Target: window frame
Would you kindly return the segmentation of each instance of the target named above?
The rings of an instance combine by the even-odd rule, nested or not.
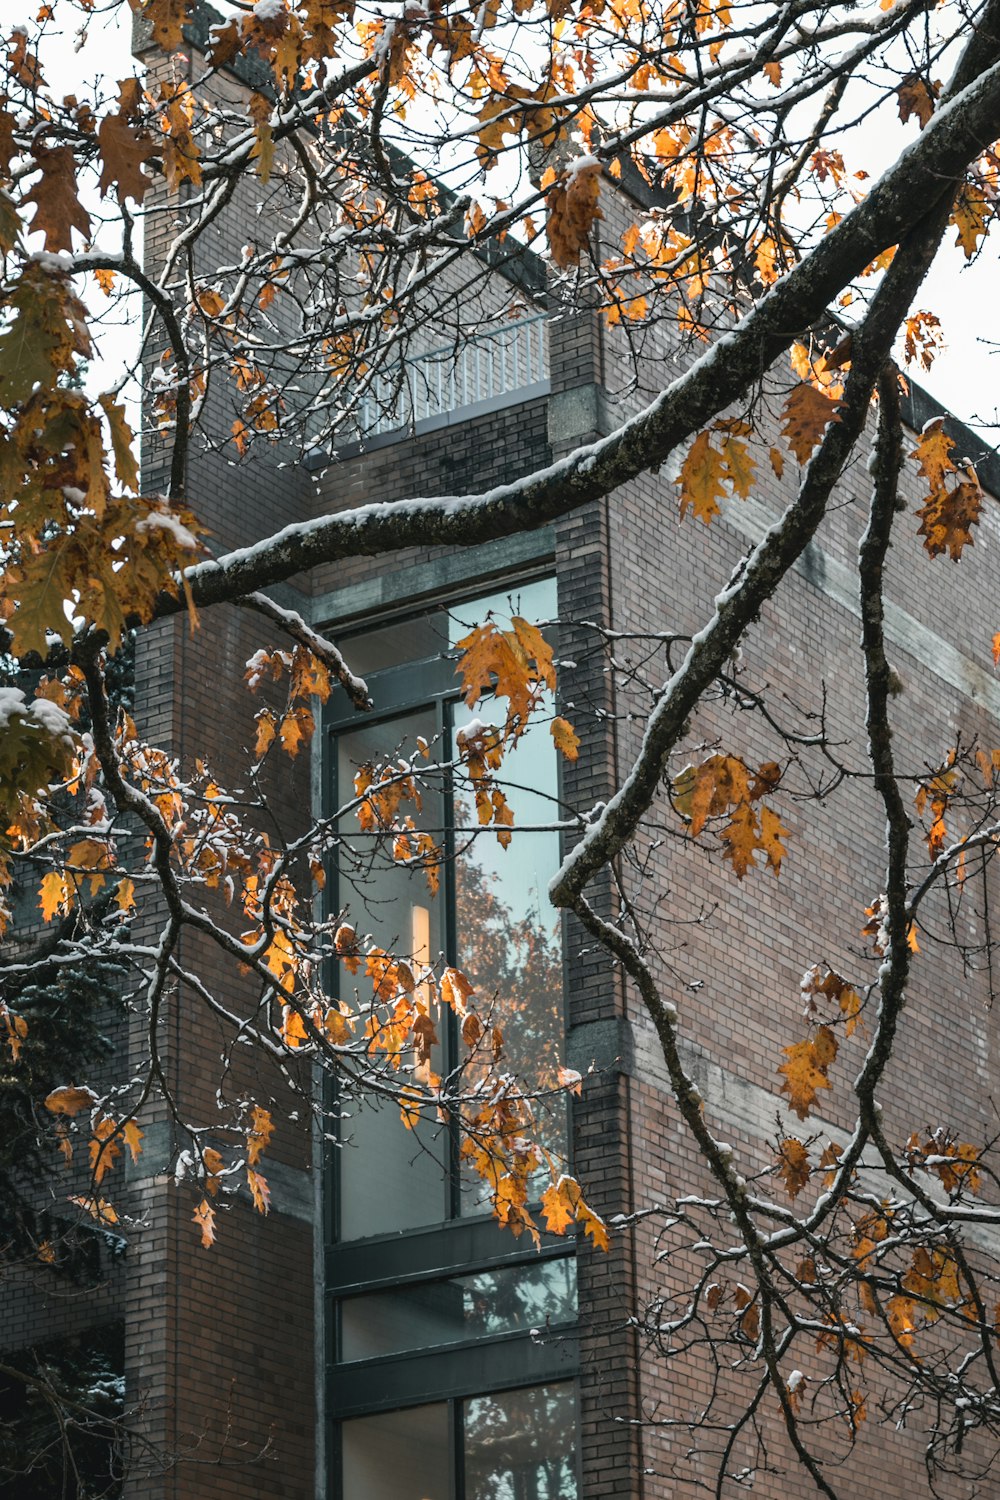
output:
[[[516,1239],[486,1214],[462,1215],[456,1138],[449,1143],[448,1218],[422,1227],[345,1240],[339,1237],[341,1192],[337,1149],[328,1150],[323,1165],[323,1307],[328,1427],[328,1495],[343,1500],[340,1421],[444,1400],[449,1402],[452,1500],[465,1500],[462,1470],[462,1400],[505,1390],[574,1382],[580,1367],[577,1322],[554,1325],[544,1342],[520,1331],[342,1364],[339,1307],[343,1298],[379,1289],[548,1259],[577,1257],[575,1239],[543,1233],[539,1249],[524,1237]],[[433,708],[442,744],[451,742],[454,709],[462,694],[444,647],[442,654],[376,670],[369,675],[377,685],[378,708],[365,714],[353,707],[342,689],[334,689],[324,711],[322,789],[325,809],[339,806],[337,737],[358,728],[392,722],[410,713]],[[442,932],[447,960],[453,963],[457,939],[454,867],[454,808],[451,787],[442,788],[446,856],[442,876]],[[339,877],[332,859],[322,900],[328,917],[339,911]],[[447,1048],[454,1057],[458,1042],[456,1018],[449,1014]],[[493,584],[490,594],[539,581],[536,577]],[[335,1104],[336,1081],[325,1078],[326,1105]],[[371,622],[371,628],[406,623],[406,617]],[[408,616],[416,620],[431,612],[426,607]],[[563,943],[563,996],[566,992],[565,947]],[[462,601],[449,601],[448,608],[462,609]]]

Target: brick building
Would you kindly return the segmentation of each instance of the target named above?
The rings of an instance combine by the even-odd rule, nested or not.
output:
[[[142,1224],[95,1317],[121,1327],[128,1394],[142,1400],[142,1428],[159,1452],[187,1456],[177,1467],[140,1469],[126,1491],[147,1500],[306,1500],[548,1500],[694,1497],[711,1476],[707,1458],[689,1458],[681,1420],[709,1395],[703,1373],[666,1377],[631,1320],[635,1311],[671,1295],[673,1270],[657,1256],[657,1217],[615,1237],[607,1256],[574,1239],[546,1239],[540,1252],[501,1233],[454,1170],[398,1147],[396,1120],[364,1108],[344,1124],[340,1151],[288,1124],[270,1151],[271,1215],[234,1201],[212,1253],[201,1250],[172,1177],[174,1142],[166,1110],[146,1121],[145,1152],[129,1171],[133,1213]],[[557,768],[554,753],[529,745],[518,818],[531,822],[547,793],[582,811],[607,799],[639,748],[645,688],[620,647],[621,670],[609,670],[601,630],[628,638],[696,631],[742,555],[783,507],[788,485],[767,470],[748,501],[732,501],[711,528],[677,520],[676,491],[668,475],[649,475],[555,524],[466,550],[430,547],[316,570],[275,595],[338,641],[374,692],[376,715],[363,719],[334,697],[312,754],[270,790],[274,814],[293,826],[303,806],[336,807],[346,775],[373,750],[456,733],[463,721],[449,650],[489,607],[559,621],[560,699],[582,739],[579,760]],[[210,452],[193,456],[188,491],[219,553],[315,515],[369,501],[479,491],[537,469],[614,427],[670,369],[688,357],[661,328],[649,333],[638,382],[627,378],[622,338],[594,312],[539,295],[501,332],[481,325],[457,352],[420,351],[407,374],[409,410],[389,396],[360,417],[364,431],[308,467]],[[792,805],[788,860],[778,881],[762,874],[741,884],[679,840],[652,842],[633,898],[664,903],[662,964],[676,972],[687,1060],[714,1122],[752,1174],[770,1159],[776,1109],[775,1067],[801,1025],[800,975],[812,962],[857,965],[858,931],[881,864],[883,821],[867,780],[854,778],[833,799]],[[477,965],[475,891],[492,890],[504,923],[533,931],[563,992],[528,1033],[533,1046],[563,1035],[565,1061],[588,1076],[569,1108],[568,1141],[575,1172],[607,1218],[657,1205],[697,1181],[651,1024],[619,972],[572,925],[554,930],[543,897],[560,855],[558,834],[539,831],[509,865],[484,854],[475,878],[456,872],[438,903],[387,873],[368,895],[371,922],[453,962]],[[899,734],[919,774],[957,740],[995,741],[1000,689],[983,661],[998,590],[998,516],[991,505],[959,574],[923,554],[914,531],[892,551],[887,632],[903,691],[895,702]],[[749,636],[741,671],[799,714],[823,712],[843,760],[864,752],[855,560],[870,478],[854,465],[819,535]],[[142,734],[185,759],[208,755],[221,778],[238,781],[257,706],[241,686],[242,665],[264,642],[259,618],[231,607],[209,610],[197,635],[170,619],[139,635],[134,702]],[[960,953],[943,948],[918,975],[897,1062],[912,1129],[946,1114],[963,1140],[991,1135],[990,1087],[1000,1042],[985,976],[963,973]],[[166,1063],[188,1109],[210,1113],[218,1081],[218,1038],[210,1023],[180,999]],[[858,1500],[910,1489],[923,1471],[910,1437],[880,1429],[846,1460]],[[721,695],[699,713],[698,741],[721,741],[756,765],[776,753],[768,724]],[[498,271],[483,296],[501,307],[524,287]],[[808,1493],[803,1479],[761,1478],[754,1495]],[[165,489],[164,457],[147,445],[145,487]],[[244,227],[232,214],[217,233],[236,260]],[[834,1089],[822,1114],[835,1132],[851,1125]],[[219,959],[193,941],[184,961],[211,972]],[[945,1049],[928,1023],[945,1006],[952,1015]],[[909,419],[917,430],[934,408],[914,392]],[[1000,467],[991,456],[978,466],[985,484],[1000,491]],[[94,1322],[94,1307],[73,1305],[75,1324]],[[66,1315],[60,1304],[44,1313],[53,1329]],[[648,670],[663,678],[662,650]]]

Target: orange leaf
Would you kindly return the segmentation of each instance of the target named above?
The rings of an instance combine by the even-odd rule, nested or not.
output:
[[[838,1046],[836,1039],[828,1027],[822,1026],[814,1039],[806,1039],[782,1050],[788,1060],[777,1070],[785,1078],[780,1091],[788,1094],[790,1107],[803,1120],[814,1106],[820,1090],[832,1088],[827,1077],[828,1068],[836,1057]]]
[[[991,206],[982,188],[975,184],[963,183],[959,191],[950,220],[958,228],[958,235],[955,243],[961,246],[967,260],[971,259],[976,252],[980,241],[986,234],[992,215]]]
[[[577,265],[581,251],[586,248],[594,221],[603,217],[599,207],[600,165],[596,160],[586,158],[571,167],[550,190],[547,199],[548,213],[547,234],[553,260],[558,267],[566,268]]]
[[[441,1000],[452,1009],[461,1018],[466,1014],[468,1001],[474,992],[474,986],[462,972],[453,968],[447,968],[442,975],[440,983]]]
[[[754,855],[758,845],[756,816],[752,807],[746,803],[740,803],[736,808],[730,821],[720,832],[719,837],[724,847],[723,854],[731,863],[737,878],[742,879],[754,865]]]
[[[830,423],[838,419],[836,403],[808,382],[801,382],[792,389],[783,408],[783,435],[787,445],[801,465],[806,463]]]
[[[551,723],[550,730],[556,748],[570,761],[574,761],[578,759],[580,741],[571,724],[564,717],[555,717]]]
[[[201,1244],[203,1248],[210,1248],[215,1239],[215,1212],[207,1199],[202,1199],[192,1215],[192,1219],[197,1225],[201,1234]]]
[[[45,1107],[52,1113],[74,1116],[84,1109],[92,1109],[97,1103],[97,1096],[87,1087],[64,1086],[54,1090],[45,1099]]]
[[[31,226],[31,230],[45,232],[45,251],[70,251],[72,247],[72,229],[76,229],[84,239],[89,239],[91,222],[77,195],[75,154],[70,146],[49,147],[36,144],[33,148],[34,158],[41,171],[41,179],[24,198],[24,203],[35,203],[35,213]]]
[[[211,1147],[204,1147],[201,1154],[205,1172],[205,1182],[206,1192],[213,1197],[217,1194],[220,1175],[224,1166],[224,1159],[219,1151]]]
[[[940,84],[930,85],[917,74],[910,74],[905,77],[897,90],[898,107],[900,120],[904,123],[912,116],[917,116],[921,129],[927,124],[934,112],[936,97],[940,90]]]
[[[723,456],[712,446],[710,432],[704,431],[697,435],[681,467],[678,481],[680,485],[680,516],[684,517],[689,507],[697,518],[707,525],[720,513],[719,499],[725,492],[726,466]]]
[[[73,884],[63,872],[53,871],[45,875],[41,881],[38,904],[41,908],[44,920],[48,922],[58,913],[68,914],[72,902],[73,894]]]
[[[85,1211],[100,1224],[113,1225],[119,1223],[119,1217],[113,1206],[106,1200],[92,1196],[88,1197],[77,1195],[71,1195],[68,1200]]]
[[[274,1130],[271,1114],[267,1109],[255,1105],[252,1110],[251,1123],[247,1139],[248,1159],[250,1165],[255,1166],[264,1150],[266,1150]]]
[[[144,1133],[138,1126],[134,1120],[127,1120],[122,1127],[121,1133],[130,1153],[133,1164],[137,1161],[142,1151],[142,1141]]]
[[[108,1171],[112,1168],[121,1151],[118,1126],[112,1119],[106,1118],[99,1121],[95,1127],[93,1137],[89,1145],[90,1165],[95,1184],[99,1185]]]
[[[265,1215],[269,1212],[270,1198],[270,1190],[266,1179],[252,1168],[247,1168],[247,1181],[256,1210],[261,1214]]]
[[[781,1142],[776,1159],[779,1171],[790,1197],[794,1200],[808,1184],[810,1175],[810,1165],[808,1151],[804,1144],[796,1138],[790,1136]]]

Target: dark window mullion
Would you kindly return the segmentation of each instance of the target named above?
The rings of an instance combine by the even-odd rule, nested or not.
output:
[[[452,1500],[465,1500],[464,1428],[464,1408],[462,1399],[454,1399],[450,1404],[451,1448],[451,1488]]]
[[[456,910],[455,838],[455,803],[453,774],[449,773],[443,787],[445,835],[444,910],[445,945],[446,960],[449,965],[457,965],[458,941]],[[460,1137],[457,1122],[452,1120],[449,1131],[449,1153],[448,1208],[449,1218],[455,1220],[461,1217]],[[438,706],[442,750],[449,761],[454,754],[453,715],[453,699],[440,699]],[[447,1064],[449,1072],[457,1066],[460,1054],[458,1020],[449,1006],[444,1018],[447,1041]]]

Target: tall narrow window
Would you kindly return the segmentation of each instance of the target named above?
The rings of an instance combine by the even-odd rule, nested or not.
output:
[[[401,1130],[398,1105],[344,1102],[340,1148],[333,1152],[327,1272],[331,1418],[338,1419],[331,1495],[342,1500],[407,1500],[562,1500],[575,1496],[576,1277],[572,1241],[544,1236],[540,1253],[495,1225],[481,1180],[459,1166],[458,1140],[446,1125],[423,1121],[409,1134]],[[507,848],[481,827],[473,800],[445,770],[473,716],[459,697],[455,643],[490,613],[547,621],[556,614],[553,584],[538,582],[368,633],[345,645],[352,666],[367,677],[377,708],[372,716],[354,714],[345,702],[331,714],[330,797],[335,807],[350,804],[357,776],[376,763],[421,768],[413,831],[430,834],[445,856],[436,877],[401,864],[376,840],[352,839],[330,881],[331,900],[379,947],[408,958],[417,976],[428,966],[456,965],[475,983],[478,1010],[503,1035],[504,1063],[531,1092],[551,1088],[559,1066],[564,1028],[560,928],[545,894],[558,860],[558,767],[546,724],[528,730],[502,770],[503,790],[514,816],[515,835]],[[436,1040],[427,1067],[443,1076],[466,1058],[456,1016],[435,1015]],[[566,1105],[560,1096],[538,1102],[537,1139],[561,1157],[567,1152]],[[489,701],[475,710],[481,723],[491,720]],[[475,1083],[475,1061],[466,1068],[466,1087]],[[408,1461],[416,1433],[420,1457]]]

